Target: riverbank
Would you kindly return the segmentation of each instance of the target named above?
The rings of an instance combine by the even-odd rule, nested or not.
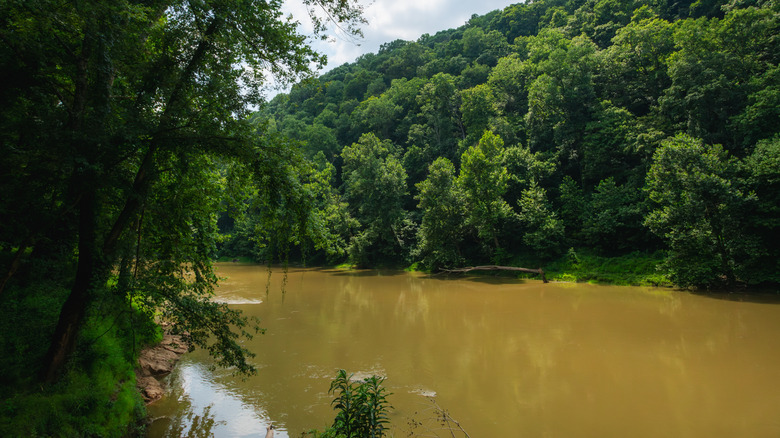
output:
[[[135,363],[141,343],[149,340],[142,335],[139,326],[125,325],[125,320],[88,319],[80,333],[78,347],[62,376],[53,384],[41,384],[37,377],[50,333],[46,324],[51,318],[34,319],[38,326],[18,321],[16,317],[4,311],[1,316],[10,318],[3,322],[3,357],[2,395],[0,399],[0,436],[11,437],[36,436],[141,436],[147,411],[136,387]],[[28,309],[22,315],[36,315]]]
[[[55,382],[45,383],[39,378],[46,363],[46,354],[64,302],[70,293],[71,269],[67,264],[31,263],[23,268],[0,296],[0,421],[0,437],[52,436],[98,436],[103,437],[142,436],[146,413],[144,402],[137,389],[135,370],[139,352],[147,345],[159,343],[164,335],[147,312],[141,311],[124,297],[108,289],[95,291],[102,297],[90,306],[79,333],[73,353]]]
[[[182,355],[188,351],[188,347],[180,335],[174,335],[166,331],[160,343],[146,347],[140,352],[137,366],[135,370],[136,380],[136,386],[147,406],[163,397],[166,390],[159,379],[171,373]]]
[[[578,249],[570,248],[565,254],[553,260],[541,261],[537,259],[514,257],[482,263],[534,269],[542,268],[548,281],[623,286],[679,287],[668,278],[665,262],[667,255],[664,251],[646,252],[637,252],[616,256],[606,256],[597,254],[587,249]],[[400,270],[430,274],[437,274],[441,272],[426,269],[417,262],[410,265],[396,264],[382,264],[368,268],[360,268],[350,263],[312,265],[290,262],[289,267],[317,266],[322,268],[343,271],[349,271],[361,269],[388,270]],[[774,283],[752,284],[739,282],[731,286],[724,284],[719,288],[713,286],[698,290],[717,293],[721,292],[751,294],[780,294],[780,284]],[[500,276],[522,278],[539,278],[537,274],[502,271],[493,271],[479,272],[473,271],[468,275]],[[242,257],[235,259],[221,258],[220,263],[259,264],[248,257]]]
[[[534,269],[543,268],[547,281],[627,286],[650,286],[673,287],[674,285],[662,271],[664,256],[663,252],[648,253],[636,252],[619,256],[603,256],[592,253],[586,250],[576,250],[572,247],[562,256],[554,260],[548,261],[516,257],[498,264]],[[471,275],[508,275],[520,278],[538,278],[538,274],[497,271],[469,274]],[[411,271],[419,270],[419,265],[415,264],[406,269]],[[348,265],[340,265],[339,268],[348,268]]]
[[[587,250],[576,250],[572,248],[556,259],[543,261],[529,258],[515,257],[503,260],[473,264],[493,264],[534,269],[542,268],[548,281],[629,286],[652,286],[673,287],[674,285],[662,271],[665,254],[659,251],[653,253],[635,252],[618,256],[604,256],[595,254]],[[439,272],[428,270],[417,262],[410,265],[395,264],[384,264],[373,266],[367,269],[387,269],[423,272],[433,274]],[[485,275],[492,276],[499,275],[523,278],[538,278],[538,274],[494,271],[479,273],[474,273],[469,275]],[[257,264],[250,257],[227,258],[223,257],[217,261],[224,263]],[[326,268],[344,271],[359,269],[356,265],[346,262],[333,265],[318,265]],[[303,266],[291,261],[290,266]]]
[[[674,286],[662,270],[665,255],[661,252],[649,253],[635,252],[619,256],[608,257],[570,248],[566,254],[544,266],[546,275],[550,281],[559,281],[630,286],[659,286],[670,287]]]

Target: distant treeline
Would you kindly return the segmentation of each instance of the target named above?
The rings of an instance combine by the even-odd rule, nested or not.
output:
[[[303,178],[315,209],[309,235],[338,259],[362,265],[422,262],[426,268],[453,267],[475,262],[555,259],[574,246],[603,255],[665,251],[669,277],[678,285],[755,284],[780,281],[778,253],[780,206],[780,4],[776,1],[692,1],[539,0],[472,17],[464,26],[420,37],[417,41],[395,41],[323,75],[294,85],[290,93],[277,96],[254,117],[267,131],[299,143],[310,162]],[[223,254],[255,253],[260,259],[269,248],[287,248],[301,239],[285,232],[283,211],[270,221],[251,211],[236,220],[223,213],[219,223],[227,238],[220,247]]]

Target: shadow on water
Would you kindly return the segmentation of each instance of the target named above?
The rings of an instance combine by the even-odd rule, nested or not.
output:
[[[394,277],[407,274],[405,270],[388,268],[364,269],[340,269],[332,267],[289,265],[286,270],[289,274],[303,272],[313,272],[324,273],[329,275],[347,277],[345,276],[358,277]],[[218,262],[214,265],[233,269],[236,268],[250,270],[259,268],[267,271],[269,265],[261,263],[244,263]],[[282,265],[271,265],[274,275],[283,274],[286,268]]]
[[[530,279],[526,278],[518,278],[516,273],[498,272],[493,272],[489,273],[462,274],[454,273],[440,273],[426,274],[423,278],[432,280],[447,281],[460,280],[492,285],[513,283],[516,284],[524,284],[528,283],[528,280],[538,280],[535,278]]]
[[[326,273],[338,277],[394,277],[407,274],[406,271],[394,269],[366,269],[344,270],[329,268],[302,268],[310,271]]]
[[[756,291],[745,290],[741,290],[734,292],[695,290],[683,291],[680,292],[686,292],[699,297],[735,302],[741,302],[761,304],[769,304],[780,305],[780,293],[769,291],[760,290]]]

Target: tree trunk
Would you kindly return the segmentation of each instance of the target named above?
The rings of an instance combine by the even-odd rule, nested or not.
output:
[[[472,271],[490,271],[495,270],[514,271],[539,274],[544,283],[548,282],[542,268],[534,269],[508,266],[490,265],[484,265],[482,266],[478,266],[450,269],[446,269],[440,268],[440,271],[448,273],[464,273]]]
[[[79,207],[79,238],[78,249],[79,253],[76,277],[70,293],[62,308],[57,325],[55,329],[49,349],[43,363],[42,377],[45,382],[52,382],[56,379],[68,356],[74,349],[78,331],[86,312],[89,294],[96,268],[96,217],[95,192],[90,192],[82,197]]]
[[[7,273],[0,284],[0,296],[4,290],[6,285],[16,272],[20,266],[22,257],[25,252],[28,248],[28,243],[25,242],[18,248],[15,254]]]
[[[97,245],[97,192],[95,188],[97,181],[80,181],[87,191],[79,203],[79,257],[76,278],[69,296],[63,305],[51,344],[43,363],[42,377],[47,383],[55,380],[66,361],[69,354],[73,351],[80,326],[83,321],[90,298],[91,289],[102,277],[116,253],[120,238],[139,212],[155,175],[155,156],[159,147],[159,139],[153,138],[136,174],[132,189],[112,227],[105,237],[101,249]],[[223,28],[224,17],[216,16],[211,21],[196,49],[184,69],[167,102],[159,120],[158,133],[164,132],[174,126],[172,121],[180,106],[185,104],[185,89],[191,82],[212,44],[213,38]],[[87,56],[83,56],[79,61],[76,90],[69,128],[74,132],[80,132],[87,95]],[[110,76],[105,76],[104,82],[110,90]],[[85,39],[85,52],[92,48]]]

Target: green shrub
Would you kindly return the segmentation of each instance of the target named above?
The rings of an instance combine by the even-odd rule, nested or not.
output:
[[[310,430],[309,434],[317,438],[379,438],[384,436],[388,422],[388,411],[392,409],[387,400],[387,396],[391,395],[382,385],[384,378],[374,376],[358,381],[353,380],[353,374],[347,374],[345,370],[339,370],[336,377],[332,382],[329,391],[335,397],[331,404],[337,412],[333,425],[322,433]]]
[[[119,437],[139,434],[138,428],[146,414],[142,399],[135,386],[134,366],[141,346],[155,339],[157,332],[149,317],[134,309],[124,297],[108,298],[91,310],[91,314],[80,331],[76,349],[63,374],[56,383],[49,385],[38,384],[38,373],[58,316],[57,311],[68,290],[53,288],[45,280],[9,292],[0,309],[3,353],[0,363],[7,372],[2,377],[4,390],[0,397],[0,436],[9,437],[48,436],[55,437]],[[107,318],[93,317],[100,314],[112,316]]]

